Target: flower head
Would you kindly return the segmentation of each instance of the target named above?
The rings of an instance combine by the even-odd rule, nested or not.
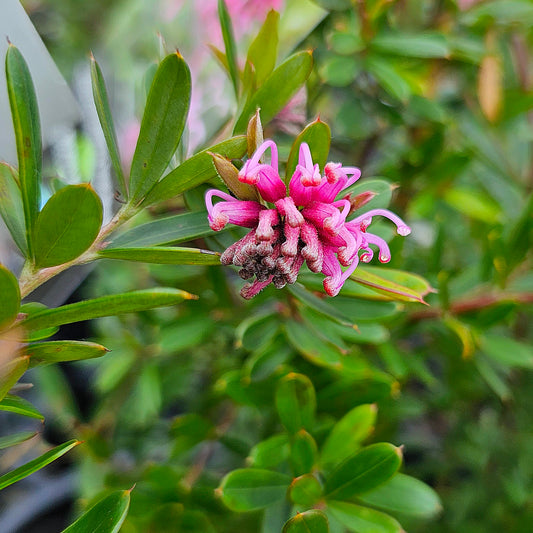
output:
[[[252,229],[247,235],[229,247],[221,256],[222,264],[240,266],[239,275],[244,279],[253,281],[242,288],[241,295],[248,300],[272,282],[278,288],[294,283],[304,262],[311,271],[326,275],[323,282],[326,293],[331,296],[337,295],[345,282],[361,262],[369,262],[374,256],[373,246],[379,250],[378,259],[382,262],[390,262],[390,250],[385,240],[366,231],[375,216],[384,216],[396,224],[398,235],[407,236],[411,230],[397,215],[385,209],[373,209],[350,220],[347,219],[353,208],[350,198],[339,198],[343,192],[360,178],[360,170],[354,167],[345,167],[340,163],[326,163],[323,176],[317,164],[313,164],[309,147],[305,142],[300,145],[298,163],[287,188],[279,176],[277,145],[272,140],[266,140],[239,171],[238,180],[256,187],[264,203],[248,200],[241,200],[213,188],[206,193],[206,202],[210,227],[218,232],[229,223]],[[265,153],[270,149],[270,163],[263,163]],[[223,200],[217,203],[212,202],[215,196]]]

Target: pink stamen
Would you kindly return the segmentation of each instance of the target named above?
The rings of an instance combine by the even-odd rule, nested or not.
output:
[[[367,245],[365,248],[368,248],[368,244],[372,244],[376,245],[379,249],[379,261],[382,263],[386,263],[391,260],[391,256],[389,247],[387,243],[380,237],[374,234],[366,233],[364,239],[366,241]]]
[[[400,217],[388,210],[384,209],[373,209],[349,222],[360,224],[366,228],[371,222],[373,216],[383,216],[389,219],[396,225],[397,229],[397,233],[402,236],[408,236],[411,232],[411,228],[405,224],[405,223]]]
[[[287,222],[293,227],[301,226],[304,222],[304,218],[302,214],[296,207],[292,198],[290,197],[286,197],[279,200],[275,203],[276,207],[281,215],[286,217]]]

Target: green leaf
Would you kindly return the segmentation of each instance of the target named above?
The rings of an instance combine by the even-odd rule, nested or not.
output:
[[[488,358],[477,355],[474,361],[477,369],[482,377],[495,394],[497,394],[502,402],[508,402],[513,396],[512,392],[508,384],[502,376],[494,367],[493,363]]]
[[[325,490],[327,500],[344,500],[373,489],[385,482],[395,474],[401,465],[402,457],[401,449],[387,443],[378,443],[366,447],[342,462],[330,475],[327,479]]]
[[[391,202],[392,194],[396,187],[396,185],[390,183],[390,182],[379,177],[370,177],[357,182],[353,185],[342,191],[342,196],[349,194],[353,197],[365,193],[371,193],[372,196],[370,200],[362,206],[362,210],[361,215],[365,211],[380,208],[387,208]],[[356,211],[353,216],[357,216],[361,214]]]
[[[92,342],[82,341],[49,341],[49,342],[30,344],[25,348],[24,353],[31,357],[30,363],[30,367],[60,362],[73,361],[97,358],[106,354],[109,350],[103,346]]]
[[[196,154],[184,162],[165,176],[161,181],[157,183],[149,193],[143,203],[146,206],[162,201],[170,199],[204,182],[217,177],[217,173],[210,153],[215,153],[230,159],[236,159],[241,158],[246,154],[247,148],[247,140],[245,135],[239,135],[211,147]]]
[[[130,502],[130,490],[112,492],[93,506],[61,533],[118,533],[128,513]]]
[[[0,366],[0,401],[4,398],[9,391],[17,382],[27,369],[29,365],[29,356],[22,356],[20,357],[16,357],[4,363]]]
[[[322,448],[321,455],[321,461],[324,466],[329,467],[334,467],[351,455],[360,447],[362,441],[366,439],[374,430],[377,412],[377,406],[374,404],[363,404],[354,408],[345,415],[337,422],[329,434]]]
[[[235,125],[234,133],[241,133],[245,131],[249,120],[255,113],[257,108],[261,108],[261,118],[264,124],[269,122],[287,103],[290,99],[305,82],[311,73],[313,66],[312,52],[303,51],[291,56],[271,73],[262,86],[253,95],[245,106]]]
[[[366,69],[374,76],[385,91],[395,98],[404,103],[406,103],[412,93],[410,85],[394,66],[388,61],[378,56],[372,55],[365,58]]]
[[[7,86],[16,141],[19,170],[20,187],[24,212],[27,247],[30,256],[33,256],[33,231],[40,208],[40,192],[42,161],[42,148],[40,118],[34,86],[27,64],[19,50],[9,43],[5,62]]]
[[[360,71],[361,69],[361,63],[356,57],[352,56],[335,55],[325,60],[319,70],[321,78],[329,85],[335,87],[347,87],[352,83]]]
[[[54,448],[33,460],[7,473],[0,477],[0,490],[30,475],[40,469],[46,466],[66,453],[81,442],[77,440],[71,440]]]
[[[35,330],[107,316],[112,316],[124,313],[137,312],[158,307],[174,305],[184,300],[194,299],[197,297],[179,289],[161,288],[154,288],[107,296],[65,305],[58,308],[46,309],[31,315],[22,323],[25,327]]]
[[[301,429],[291,438],[290,453],[290,463],[294,476],[300,476],[312,472],[317,460],[317,446],[315,441],[309,433],[302,429]]]
[[[147,263],[167,264],[208,265],[220,265],[220,254],[212,251],[194,248],[172,247],[163,247],[142,248],[116,248],[104,249],[99,252],[99,256],[103,258],[136,261]]]
[[[521,263],[528,252],[531,248],[531,244],[533,240],[533,192],[529,197],[524,208],[520,214],[517,221],[511,226],[508,239],[506,245],[505,257],[507,266],[507,270],[509,273]]]
[[[0,294],[2,299],[0,307],[0,330],[9,325],[16,319],[20,308],[20,294],[18,282],[14,275],[7,268],[0,264]]]
[[[173,458],[189,450],[201,442],[213,436],[213,426],[210,421],[195,413],[188,413],[175,418],[170,429],[173,444],[172,451]]]
[[[427,33],[409,34],[405,33],[389,34],[385,33],[377,35],[371,42],[370,46],[379,51],[402,56],[420,58],[447,58],[450,54],[450,50],[444,35],[437,33]]]
[[[275,67],[279,37],[278,38],[279,15],[276,11],[270,10],[259,32],[251,44],[248,51],[247,58],[247,62],[251,63],[254,67],[255,73],[255,81],[259,87],[271,73]]]
[[[55,193],[48,201],[39,215],[36,225],[34,237],[35,243],[35,262],[38,267],[49,267],[65,263],[76,258],[89,248],[98,235],[102,221],[102,205],[101,200],[89,184],[68,185]]]
[[[291,346],[289,346],[283,337],[279,336],[272,342],[255,350],[246,361],[243,369],[245,377],[248,378],[253,382],[261,381],[267,378],[276,372],[280,367],[288,362],[293,357],[294,352]]]
[[[128,198],[127,186],[120,159],[115,129],[109,103],[105,82],[100,67],[91,53],[91,75],[93,98],[101,126],[103,131],[113,168],[117,177],[120,190],[124,198]]]
[[[315,0],[313,1],[322,7],[327,10],[337,10],[341,11],[349,9],[353,6],[351,0]]]
[[[494,334],[484,334],[479,337],[479,345],[483,352],[490,358],[498,363],[511,367],[526,368],[533,369],[533,349],[530,344],[520,342],[510,338]]]
[[[327,367],[339,370],[342,369],[343,363],[342,359],[343,355],[337,346],[317,336],[316,332],[304,323],[293,320],[287,320],[284,326],[288,341],[298,352],[315,365]]]
[[[327,300],[320,298],[307,290],[300,284],[297,283],[288,287],[289,290],[297,299],[322,315],[344,326],[352,327],[355,325],[344,314],[338,311],[334,304],[330,304]]]
[[[25,342],[32,342],[42,340],[50,337],[56,333],[59,329],[56,325],[55,327],[45,328],[41,330],[25,331]],[[23,304],[20,309],[20,313],[27,315],[26,318],[36,313],[49,308],[43,304],[39,302],[29,302]]]
[[[528,27],[533,23],[533,6],[529,0],[496,0],[491,2],[478,5],[464,13],[461,18],[461,22],[467,25],[485,25],[490,26],[495,23],[499,25],[507,25],[522,24]]]
[[[0,450],[17,445],[28,440],[32,438],[38,434],[37,432],[25,431],[26,432],[21,432],[3,437],[0,437]]]
[[[393,518],[381,512],[349,502],[333,501],[328,501],[328,509],[335,518],[351,531],[358,533],[403,533],[404,531],[400,524]]]
[[[375,291],[384,296],[383,300],[391,300],[413,302],[425,303],[424,296],[434,291],[427,281],[420,276],[406,272],[387,268],[372,267],[364,266],[357,269],[350,277],[350,279]]]
[[[25,416],[31,418],[35,418],[40,420],[44,420],[44,416],[32,405],[26,400],[17,396],[7,394],[0,402],[0,411],[4,411],[11,412]]]
[[[272,436],[265,440],[255,445],[251,450],[246,463],[253,467],[262,468],[273,468],[289,457],[289,440],[287,434],[283,433],[283,434]]]
[[[24,256],[26,256],[28,252],[26,237],[24,210],[17,171],[5,162],[0,162],[0,215],[3,219],[14,241]]]
[[[314,164],[318,164],[322,173],[328,157],[331,140],[331,132],[329,126],[318,118],[305,127],[303,131],[297,136],[292,146],[287,163],[286,172],[286,179],[290,180],[295,170],[298,163],[300,145],[304,142],[309,145],[310,150]]]
[[[123,233],[116,236],[106,250],[110,250],[116,248],[135,248],[178,243],[191,240],[208,235],[213,233],[208,223],[206,211],[201,212],[187,213],[158,219],[135,227]]]
[[[447,190],[444,194],[444,200],[452,207],[464,215],[481,221],[493,225],[501,221],[503,215],[500,206],[488,196],[478,191],[460,187],[454,187]]]
[[[248,511],[265,508],[280,500],[284,499],[288,488],[292,480],[289,476],[276,472],[260,469],[237,469],[226,475],[221,484],[218,490],[225,505],[230,509],[237,512]]]
[[[302,374],[290,373],[283,378],[278,383],[275,394],[275,401],[278,414],[282,423],[290,434],[294,434],[303,429],[310,428],[313,422],[316,405],[316,400],[314,387],[308,377]]]
[[[321,510],[313,509],[298,514],[285,523],[282,533],[329,533],[329,527],[326,515]]]
[[[441,512],[442,508],[439,497],[433,489],[418,479],[399,473],[398,473],[385,483],[373,490],[357,497],[364,503],[384,510],[390,512],[396,512],[410,515],[426,519],[432,518]]]
[[[218,0],[218,13],[225,49],[225,54],[231,79],[236,97],[239,93],[239,71],[237,63],[237,50],[234,36],[232,23],[226,4],[224,0]]]
[[[295,478],[290,485],[288,492],[290,500],[295,504],[305,507],[311,507],[318,502],[322,495],[322,486],[318,480],[311,474],[306,474]]]
[[[189,69],[182,56],[177,52],[164,58],[157,70],[148,96],[130,172],[130,193],[131,201],[136,203],[146,195],[163,174],[176,150],[184,128],[189,108],[191,89],[191,81]]]

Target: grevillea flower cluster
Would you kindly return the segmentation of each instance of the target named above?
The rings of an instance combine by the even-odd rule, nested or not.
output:
[[[311,272],[324,274],[323,286],[328,295],[335,296],[360,262],[368,263],[375,254],[371,246],[378,247],[380,262],[390,261],[390,251],[386,242],[377,235],[366,231],[374,216],[384,216],[396,224],[398,235],[407,236],[411,230],[398,216],[386,209],[373,209],[348,221],[352,206],[348,196],[343,198],[341,193],[360,178],[360,169],[332,162],[326,163],[323,176],[317,164],[313,164],[309,147],[305,142],[300,145],[298,162],[287,189],[278,172],[278,153],[276,143],[267,139],[239,171],[238,180],[255,187],[263,201],[241,200],[216,189],[209,190],[205,197],[210,227],[219,232],[229,223],[250,229],[249,233],[228,248],[221,256],[222,264],[240,266],[239,274],[244,280],[253,280],[242,288],[241,295],[249,300],[271,283],[278,289],[295,282],[304,261]],[[269,148],[271,152],[270,164],[263,163],[262,159]],[[221,198],[220,202],[214,203],[214,198]]]

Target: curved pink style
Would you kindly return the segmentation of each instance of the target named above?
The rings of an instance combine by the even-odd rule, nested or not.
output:
[[[266,140],[239,171],[239,181],[256,187],[265,203],[274,204],[268,208],[258,202],[238,199],[224,192],[212,189],[207,192],[205,197],[210,227],[217,232],[229,223],[252,229],[247,235],[229,247],[221,256],[222,264],[240,266],[239,275],[246,280],[253,280],[241,289],[241,295],[249,300],[271,283],[277,288],[294,283],[304,262],[312,272],[321,272],[325,277],[323,283],[326,294],[336,296],[360,262],[369,262],[374,254],[371,245],[378,248],[380,262],[390,262],[390,249],[382,238],[366,231],[374,216],[384,216],[396,224],[398,235],[407,236],[411,230],[400,217],[385,209],[373,209],[348,221],[352,208],[350,197],[338,198],[340,194],[358,180],[361,174],[357,167],[343,167],[341,163],[327,163],[322,176],[318,165],[313,163],[309,147],[305,142],[300,145],[298,163],[289,183],[289,192],[279,175],[277,145],[271,140]],[[261,162],[270,149],[270,163]],[[221,198],[220,202],[214,203],[213,198]]]

